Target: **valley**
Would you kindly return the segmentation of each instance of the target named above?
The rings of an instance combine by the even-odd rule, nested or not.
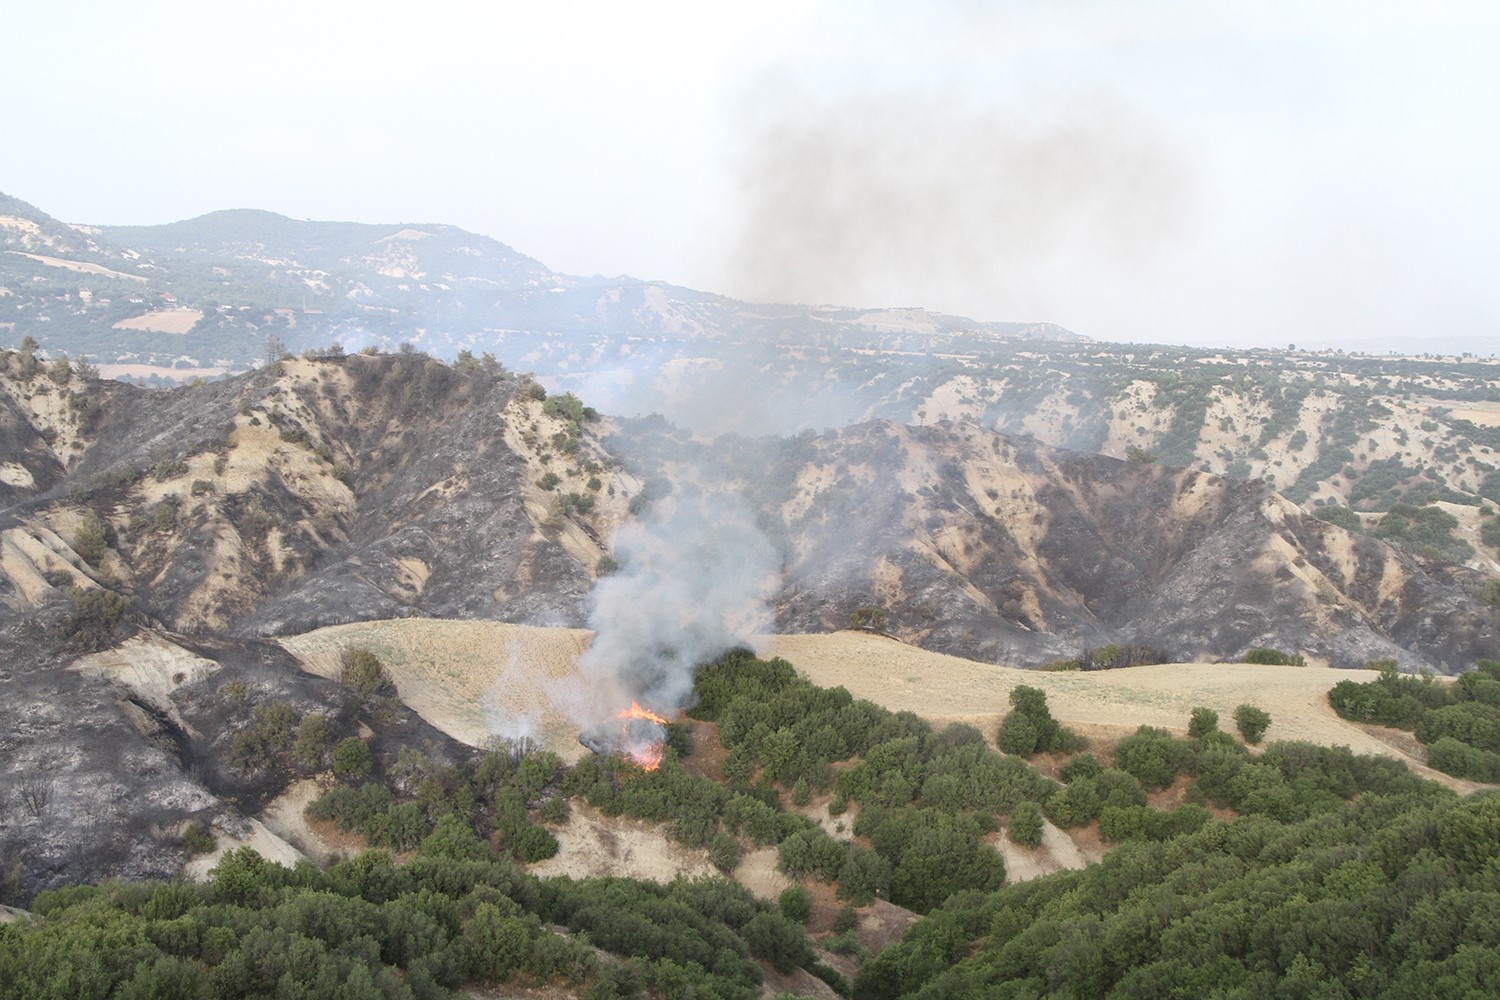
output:
[[[1429,926],[1428,914],[1493,905],[1477,874],[1494,866],[1500,756],[1500,405],[1493,359],[1100,344],[1048,323],[986,323],[914,309],[761,306],[637,279],[574,278],[454,226],[305,223],[263,212],[225,212],[163,227],[78,227],[2,196],[0,203],[0,447],[0,906],[0,980],[21,994],[461,996],[841,996],[1274,994],[1311,976],[1404,996],[1438,980],[1464,996],[1500,946],[1474,921],[1458,932]],[[117,928],[135,950],[100,948],[99,926]]]

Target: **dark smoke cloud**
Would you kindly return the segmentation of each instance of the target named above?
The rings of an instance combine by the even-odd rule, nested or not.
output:
[[[1078,260],[1123,269],[1178,231],[1188,213],[1190,184],[1184,158],[1149,121],[1108,100],[1040,116],[963,109],[934,98],[869,98],[821,109],[787,111],[762,127],[742,165],[742,226],[727,266],[735,293],[759,301],[943,306],[948,303],[1015,302],[1013,317],[1047,306],[1030,287],[1034,273]],[[891,288],[931,290],[927,302],[892,302]]]

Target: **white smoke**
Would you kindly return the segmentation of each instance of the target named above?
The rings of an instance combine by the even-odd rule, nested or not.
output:
[[[578,664],[582,684],[569,713],[583,725],[604,721],[634,699],[655,711],[668,712],[684,706],[690,699],[694,668],[768,631],[772,618],[769,602],[778,581],[779,557],[742,499],[734,494],[683,490],[656,502],[641,519],[622,526],[613,544],[620,571],[599,581],[593,593],[590,621],[596,636]]]
[[[491,735],[507,742],[535,741],[539,739],[542,707],[539,702],[528,708],[518,710],[516,692],[527,690],[532,672],[523,660],[519,648],[514,645],[507,648],[506,662],[481,700],[480,711],[486,727]]]

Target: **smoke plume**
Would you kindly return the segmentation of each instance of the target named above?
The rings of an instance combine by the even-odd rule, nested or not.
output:
[[[656,502],[640,520],[625,524],[615,539],[614,552],[621,569],[595,586],[590,621],[596,637],[579,662],[583,690],[571,713],[584,725],[604,721],[633,700],[661,712],[683,707],[690,698],[694,668],[766,631],[772,622],[768,602],[776,584],[780,560],[741,498],[736,495],[685,490]]]
[[[935,100],[886,98],[853,101],[825,109],[789,111],[762,127],[741,169],[743,222],[726,271],[736,293],[755,301],[936,306],[980,316],[1005,301],[1009,318],[1047,314],[1049,305],[1037,291],[1037,276],[1081,262],[1124,269],[1178,230],[1187,212],[1188,175],[1181,156],[1147,120],[1109,101],[1034,116],[955,108]],[[924,289],[922,302],[891,302],[891,288]]]

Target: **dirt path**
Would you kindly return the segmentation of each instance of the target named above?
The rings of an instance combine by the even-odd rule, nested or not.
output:
[[[1044,820],[1042,843],[1036,848],[1026,848],[1010,841],[1004,830],[990,837],[989,841],[1004,858],[1007,884],[1025,881],[1064,870],[1080,870],[1098,858],[1089,858],[1066,832]]]
[[[292,867],[306,856],[258,820],[249,819],[235,835],[216,829],[217,844],[213,851],[194,858],[184,866],[185,873],[194,880],[205,881],[224,855],[242,846],[249,846],[267,860],[286,867]]]
[[[679,876],[692,878],[716,873],[706,851],[687,848],[670,840],[663,825],[621,817],[607,817],[587,805],[575,803],[568,822],[553,832],[559,843],[559,852],[553,858],[527,866],[530,872],[539,877],[565,875],[575,878],[614,876],[630,877],[665,883]]]
[[[303,779],[292,784],[261,813],[259,819],[268,830],[320,865],[328,865],[336,855],[350,853],[348,844],[334,843],[321,836],[308,822],[305,816],[306,809],[324,790],[315,779]]]

